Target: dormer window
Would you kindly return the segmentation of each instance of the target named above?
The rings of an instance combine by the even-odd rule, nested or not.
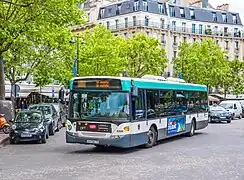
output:
[[[139,9],[139,2],[140,1],[136,0],[134,2],[133,10],[136,11],[140,10]]]
[[[162,3],[158,3],[158,9],[160,14],[163,14],[164,12],[163,4]]]
[[[142,3],[143,12],[144,11],[148,11],[148,2],[145,0],[143,0]]]
[[[212,12],[213,21],[216,22],[217,22],[217,17],[216,12]]]
[[[171,17],[175,17],[175,11],[174,6],[169,6],[170,15]]]
[[[233,14],[232,16],[233,18],[233,23],[236,24],[237,24],[237,16]]]
[[[183,17],[184,18],[185,17],[185,13],[184,8],[180,8],[180,13],[182,18]]]
[[[190,9],[190,13],[191,19],[195,19],[195,14],[194,9]]]
[[[224,13],[222,14],[223,22],[227,23],[227,15]]]
[[[104,18],[104,15],[105,9],[100,9],[100,18]]]
[[[121,12],[121,4],[118,4],[117,7],[116,11],[116,15],[119,15]]]

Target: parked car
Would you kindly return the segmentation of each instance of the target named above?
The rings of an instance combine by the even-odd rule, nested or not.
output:
[[[47,120],[46,120],[44,115],[42,111],[30,110],[25,110],[19,112],[13,122],[11,130],[9,135],[10,137],[10,144],[19,143],[17,142],[24,141],[36,141],[40,143],[46,143],[46,139],[49,137]]]
[[[55,133],[55,131],[59,130],[59,118],[57,113],[53,105],[51,104],[34,104],[36,105],[31,105],[27,108],[30,110],[38,110],[43,111],[45,118],[48,119],[49,135],[54,135]]]
[[[64,127],[66,122],[66,112],[64,107],[65,106],[59,103],[55,103],[53,104],[52,104],[57,112],[59,117],[59,122],[61,122],[61,125],[59,125]]]
[[[225,108],[227,111],[231,112],[232,116],[232,119],[237,118],[241,119],[242,117],[242,107],[240,102],[236,100],[226,100],[228,101],[223,101],[219,104],[220,106]]]
[[[218,122],[227,121],[225,122],[230,123],[232,118],[232,116],[231,112],[227,111],[226,109],[222,107],[217,105],[212,105],[214,106],[210,106],[209,122]]]
[[[244,118],[244,100],[242,100],[240,101],[242,108],[242,118]]]

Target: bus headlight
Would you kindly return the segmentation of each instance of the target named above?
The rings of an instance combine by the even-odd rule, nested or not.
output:
[[[126,126],[122,129],[124,129],[124,131],[130,131],[130,127],[128,126]]]

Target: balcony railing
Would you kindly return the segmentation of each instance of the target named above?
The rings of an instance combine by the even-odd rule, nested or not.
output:
[[[186,33],[190,34],[203,35],[215,36],[226,37],[234,37],[239,38],[244,37],[244,33],[239,32],[241,31],[236,32],[224,31],[218,31],[210,29],[195,29],[183,27],[168,26],[164,24],[159,23],[150,21],[149,23],[145,21],[132,21],[132,22],[117,24],[119,25],[110,26],[109,29],[113,31],[127,29],[127,28],[142,27],[154,28],[172,31],[173,32]]]

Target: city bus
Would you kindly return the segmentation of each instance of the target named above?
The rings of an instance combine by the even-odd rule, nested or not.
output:
[[[207,87],[203,85],[192,84],[184,82],[166,79],[154,78],[156,79],[144,78],[115,77],[101,76],[90,76],[86,77],[79,77],[73,78],[70,82],[70,93],[69,106],[66,127],[66,142],[71,143],[90,144],[100,147],[106,147],[110,146],[114,147],[125,148],[133,147],[142,145],[149,148],[154,146],[160,140],[180,135],[193,136],[196,130],[202,129],[208,126],[208,94]]]

